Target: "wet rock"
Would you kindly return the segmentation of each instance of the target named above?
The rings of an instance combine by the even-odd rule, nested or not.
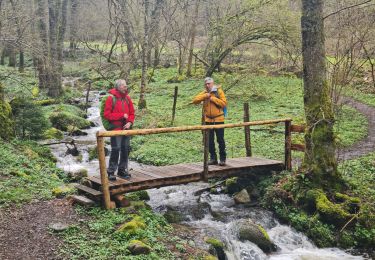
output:
[[[226,189],[228,194],[233,194],[240,191],[240,187],[238,181],[238,177],[234,177],[232,178],[228,178],[225,183]]]
[[[186,216],[177,210],[169,206],[167,206],[167,210],[164,214],[165,219],[170,223],[179,223],[187,220]]]
[[[224,251],[224,243],[217,239],[213,238],[208,238],[204,241],[206,241],[206,243],[210,245],[209,252],[211,254],[215,256],[220,260],[225,260],[227,259]]]
[[[133,255],[148,254],[151,252],[151,247],[147,245],[143,242],[139,240],[131,240],[127,248]]]
[[[255,244],[266,253],[268,253],[276,250],[276,245],[272,243],[267,233],[262,226],[259,225],[254,223],[251,219],[242,219],[237,222],[238,232],[238,236],[240,240],[247,240]]]
[[[234,200],[236,204],[243,204],[250,203],[251,201],[250,197],[246,189],[244,189],[242,190],[234,196]]]
[[[198,219],[198,220],[202,219],[209,213],[211,208],[209,204],[210,203],[205,202],[194,205],[190,205],[191,214],[194,219]]]
[[[251,198],[256,200],[259,199],[260,195],[260,193],[259,189],[255,187],[256,188],[251,189],[250,196]]]
[[[79,181],[84,178],[88,176],[88,173],[87,169],[83,168],[79,169],[77,169],[73,171],[68,172],[67,174],[70,180],[73,181]]]
[[[68,126],[68,129],[67,130],[71,136],[87,136],[88,134],[88,133],[81,130],[76,127],[72,126]]]

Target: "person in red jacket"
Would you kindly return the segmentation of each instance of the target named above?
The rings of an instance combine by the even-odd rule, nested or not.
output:
[[[104,112],[104,117],[112,124],[116,126],[113,131],[120,130],[127,130],[131,128],[134,122],[135,116],[133,103],[128,94],[128,89],[126,81],[121,79],[115,81],[115,88],[109,90],[109,94],[110,94],[116,97],[115,105],[111,96],[108,97],[105,103]],[[111,146],[111,152],[107,172],[109,180],[116,180],[115,172],[118,168],[117,176],[124,178],[130,178],[131,176],[128,170],[128,158],[130,146],[130,136],[116,136],[110,138]]]

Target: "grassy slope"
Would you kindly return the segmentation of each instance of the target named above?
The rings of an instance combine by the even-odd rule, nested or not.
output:
[[[8,143],[0,140],[0,207],[28,202],[34,199],[52,199],[52,189],[53,189],[63,184],[62,180],[58,177],[62,174],[61,170],[57,169],[48,148],[41,147],[32,142],[18,142]]]
[[[249,76],[241,80],[239,84],[229,86],[224,82],[233,82],[238,75],[219,74],[214,77],[218,79],[219,84],[222,83],[228,100],[228,116],[225,123],[235,123],[243,121],[243,102],[249,102],[250,106],[251,120],[261,120],[291,117],[296,124],[303,123],[303,101],[301,80],[295,78],[281,77]],[[174,87],[178,85],[179,89],[175,121],[174,126],[199,124],[201,119],[201,107],[189,104],[193,96],[203,89],[201,78],[197,80],[192,79],[177,83],[170,84],[165,81],[175,73],[172,69],[156,71],[154,83],[150,83],[146,97],[148,108],[147,112],[138,115],[135,126],[137,128],[165,127],[170,125],[172,110]],[[193,132],[146,136],[138,136],[133,138],[132,143],[133,149],[132,158],[140,162],[159,165],[201,161],[202,156],[201,133],[197,131]],[[272,129],[274,133],[267,131],[252,131],[253,155],[282,160],[284,147],[283,134],[284,129],[282,125],[267,127],[254,127],[254,129]],[[345,107],[338,116],[337,133],[342,146],[348,146],[359,140],[366,134],[367,122],[363,116],[351,108]],[[228,157],[236,157],[245,156],[243,129],[239,128],[225,130]],[[296,142],[301,142],[303,138],[297,135],[294,137]],[[135,101],[138,97],[138,93],[130,93]],[[298,152],[293,156],[301,156]]]

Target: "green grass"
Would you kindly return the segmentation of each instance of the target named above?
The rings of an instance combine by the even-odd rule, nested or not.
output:
[[[375,152],[370,154],[353,160],[348,160],[340,165],[340,169],[342,173],[344,178],[347,182],[351,184],[352,188],[356,193],[370,202],[374,203],[375,199],[375,190],[374,186],[375,180]]]
[[[58,177],[62,173],[61,170],[57,169],[48,148],[40,146],[33,142],[25,142],[16,141],[9,143],[0,140],[0,207],[7,206],[14,204],[19,204],[28,202],[34,199],[52,199],[52,189],[53,189],[63,184],[63,181]]]
[[[281,118],[292,118],[294,124],[302,124],[304,119],[302,84],[301,79],[286,77],[246,76],[233,86],[231,84],[241,77],[241,75],[231,74],[214,74],[215,78],[226,92],[228,103],[228,116],[225,123],[237,123],[243,121],[243,103],[248,102],[250,106],[251,120],[261,120]],[[173,95],[175,86],[179,86],[179,91],[174,126],[193,125],[200,124],[201,116],[201,106],[189,104],[193,97],[203,89],[201,77],[197,79],[190,79],[179,83],[167,84],[167,79],[176,74],[175,69],[163,69],[155,71],[154,82],[149,85],[146,93],[147,111],[138,114],[135,123],[135,128],[150,128],[171,126]],[[201,161],[203,156],[201,131],[143,136],[137,136],[132,139],[133,152],[131,154],[132,158],[140,162],[157,165],[161,165]],[[253,155],[267,158],[282,160],[284,151],[284,126],[281,124],[268,126],[255,126],[251,133]],[[367,132],[367,124],[365,118],[358,112],[345,106],[340,112],[336,129],[340,146],[348,146],[364,137]],[[225,129],[225,135],[228,157],[241,157],[246,155],[244,145],[244,132],[242,128]],[[138,90],[130,94],[136,103],[138,96]],[[295,135],[293,139],[299,142],[303,141],[302,135]],[[294,153],[293,156],[302,156],[302,153]]]
[[[355,88],[351,88],[350,87],[343,89],[343,94],[353,98],[357,100],[370,106],[375,107],[375,94],[367,93],[365,93]]]
[[[81,208],[77,208],[78,213],[83,217],[90,219],[79,225],[73,226],[61,234],[65,242],[61,252],[70,259],[110,259],[114,258],[119,259],[174,259],[173,255],[162,242],[168,235],[171,228],[166,222],[164,218],[147,209],[140,210],[138,214],[147,224],[147,228],[131,234],[126,232],[122,233],[116,232],[117,228],[123,223],[128,221],[133,218],[131,214],[126,213],[126,209],[118,209],[110,211],[103,210],[99,208],[93,208],[88,210]],[[146,256],[132,256],[127,247],[130,241],[135,239],[143,241],[152,247],[152,252]]]

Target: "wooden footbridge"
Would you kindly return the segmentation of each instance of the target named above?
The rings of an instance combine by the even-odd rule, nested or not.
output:
[[[245,122],[234,124],[208,125],[147,129],[115,131],[101,131],[97,132],[97,139],[100,169],[100,176],[93,176],[88,178],[91,184],[90,187],[82,185],[77,186],[78,190],[85,193],[98,201],[102,201],[105,209],[114,208],[114,203],[110,200],[116,195],[120,195],[129,192],[167,186],[190,183],[190,182],[205,181],[211,178],[236,176],[250,174],[262,174],[285,169],[291,169],[291,150],[302,150],[305,148],[300,145],[293,145],[291,142],[291,132],[304,132],[303,127],[295,126],[291,124],[291,118],[273,120]],[[116,181],[109,181],[107,177],[104,144],[104,137],[121,136],[125,136],[144,135],[166,133],[182,132],[185,131],[203,131],[203,143],[204,147],[203,162],[199,163],[190,163],[156,167],[158,166],[147,166],[130,171],[132,177],[127,180],[118,177]],[[226,166],[212,165],[208,166],[208,130],[218,128],[234,128],[243,126],[245,134],[245,145],[247,157],[227,159]],[[256,158],[251,156],[250,126],[263,125],[272,125],[284,122],[285,126],[285,158],[284,162],[261,158]]]

